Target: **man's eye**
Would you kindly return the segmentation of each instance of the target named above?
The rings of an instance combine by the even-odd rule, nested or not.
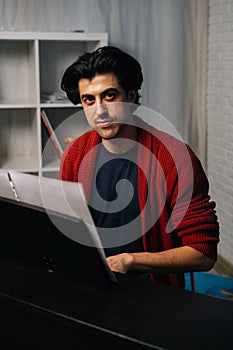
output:
[[[89,104],[93,103],[94,99],[93,97],[85,97],[84,96],[83,101],[85,104]]]
[[[115,96],[115,94],[113,93],[108,92],[110,93],[106,94],[106,100],[110,101],[113,100],[114,100]]]

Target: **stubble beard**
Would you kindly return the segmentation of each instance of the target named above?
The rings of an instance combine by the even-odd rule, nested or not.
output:
[[[103,128],[96,127],[96,131],[102,139],[107,140],[109,140],[117,138],[120,134],[124,125],[117,123],[115,123],[109,127]]]

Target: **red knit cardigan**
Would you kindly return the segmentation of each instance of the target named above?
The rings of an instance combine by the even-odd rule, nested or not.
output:
[[[217,260],[217,244],[219,240],[219,226],[215,210],[215,203],[210,200],[208,181],[199,160],[189,146],[167,133],[157,130],[143,123],[143,128],[138,128],[138,190],[141,213],[141,219],[144,251],[153,252],[158,252],[181,246],[189,246],[213,259]],[[102,140],[96,132],[92,130],[73,140],[66,149],[61,159],[60,176],[62,180],[82,183],[87,200],[89,198],[97,151],[97,146]],[[152,281],[157,281],[177,287],[185,287],[184,274],[167,274],[151,273]],[[143,211],[148,200],[150,205]],[[150,227],[156,218],[156,222]]]

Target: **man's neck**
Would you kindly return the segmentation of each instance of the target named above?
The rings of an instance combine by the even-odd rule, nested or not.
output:
[[[119,154],[125,153],[134,147],[137,141],[137,130],[136,126],[130,125],[128,125],[127,129],[127,133],[120,135],[117,137],[112,139],[106,140],[107,139],[102,139],[102,143],[105,148],[106,148],[108,152],[112,153]]]

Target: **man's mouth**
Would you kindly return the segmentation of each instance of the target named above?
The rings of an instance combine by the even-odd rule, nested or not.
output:
[[[112,126],[114,123],[114,121],[112,120],[100,120],[96,122],[96,124],[98,127],[105,128]]]

